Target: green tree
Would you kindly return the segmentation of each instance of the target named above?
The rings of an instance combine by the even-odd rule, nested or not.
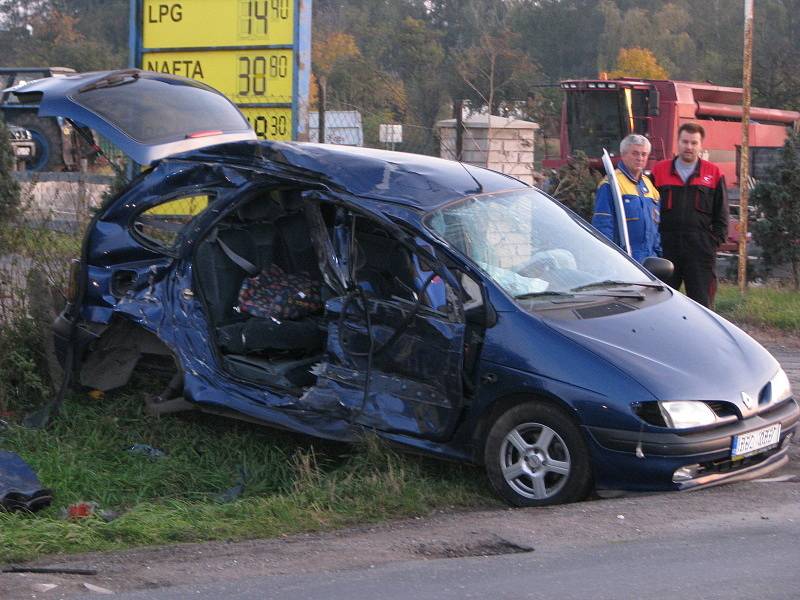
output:
[[[485,33],[478,39],[476,44],[455,55],[456,70],[466,85],[463,91],[463,96],[471,99],[476,106],[486,106],[490,114],[498,114],[498,106],[501,102],[520,99],[525,97],[529,88],[525,84],[535,81],[537,71],[526,55],[512,46],[514,34],[507,30],[493,34]]]
[[[65,66],[75,68],[78,72],[120,67],[126,65],[125,54],[112,48],[106,41],[89,36],[81,31],[82,19],[90,19],[89,15],[60,10],[55,0],[0,1],[0,20],[6,24],[0,35],[0,63],[4,66]]]
[[[544,81],[552,81],[572,77],[593,77],[597,75],[597,62],[599,38],[603,27],[603,20],[596,0],[525,0],[514,3],[510,25],[520,35],[520,47],[541,69]]]
[[[697,45],[689,31],[692,26],[691,18],[686,8],[680,4],[672,3],[651,6],[645,2],[639,2],[625,10],[621,9],[618,3],[611,0],[603,0],[598,7],[603,17],[604,27],[600,40],[600,50],[597,57],[599,70],[607,72],[623,47],[636,47],[650,50],[665,69],[675,77],[688,79],[692,77],[698,62]]]
[[[753,74],[754,102],[764,106],[800,109],[800,73],[797,68],[800,58],[800,0],[767,0],[756,4],[754,17]],[[739,47],[737,64],[741,66],[741,43]]]
[[[418,125],[423,129],[407,128],[403,135],[421,152],[436,153],[435,138],[429,133],[441,115],[442,107],[448,103],[447,87],[437,74],[442,73],[445,60],[445,53],[441,42],[442,34],[433,30],[424,20],[406,17],[397,29],[390,43],[395,50],[389,68],[403,82],[407,106],[403,121],[408,124]],[[419,139],[414,141],[408,137],[416,135]]]
[[[77,18],[76,30],[87,40],[92,41],[111,49],[112,54],[109,58],[109,64],[123,66],[127,64],[129,35],[129,8],[130,0],[51,0],[54,7],[62,13]]]
[[[753,224],[752,229],[755,241],[761,246],[765,263],[768,269],[787,262],[791,264],[795,289],[800,291],[800,203],[797,199],[800,195],[800,135],[795,133],[788,138],[784,146],[780,162],[776,165],[768,178],[758,183],[751,195],[753,203],[764,216]]]
[[[742,68],[743,19],[743,10],[732,10],[730,0],[705,0],[701,2],[684,1],[682,4],[690,15],[690,23],[704,23],[704,35],[696,35],[692,38],[696,45],[697,50],[693,58],[696,62],[695,70],[691,74],[691,78],[703,81],[709,80],[722,85],[741,86]],[[763,18],[760,0],[758,9],[759,21]]]
[[[361,56],[354,38],[349,34],[337,31],[320,31],[315,39],[312,50],[312,70],[316,85],[312,92],[311,105],[317,105],[319,110],[326,110],[328,79],[336,66],[343,61]]]
[[[20,189],[18,184],[11,174],[14,164],[14,155],[9,140],[9,132],[5,124],[4,120],[0,117],[0,224],[4,224],[15,215],[20,203]]]

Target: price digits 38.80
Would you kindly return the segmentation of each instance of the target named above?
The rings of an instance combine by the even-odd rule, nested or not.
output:
[[[239,79],[238,96],[263,96],[267,94],[267,79],[280,79],[288,76],[288,60],[287,56],[273,55],[268,57],[261,56],[251,57],[243,56],[239,58]]]

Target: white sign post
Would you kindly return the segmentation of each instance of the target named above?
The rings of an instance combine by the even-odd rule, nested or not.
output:
[[[403,132],[401,124],[379,124],[379,141],[385,144],[387,148],[395,149],[395,144],[403,142]]]

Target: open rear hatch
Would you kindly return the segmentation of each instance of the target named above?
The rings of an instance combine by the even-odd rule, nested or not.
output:
[[[135,162],[145,165],[174,154],[227,142],[258,139],[237,107],[218,91],[200,82],[179,76],[132,69],[86,73],[41,79],[5,90],[16,95],[22,102],[39,103],[38,115],[63,117],[94,130],[114,144]]]

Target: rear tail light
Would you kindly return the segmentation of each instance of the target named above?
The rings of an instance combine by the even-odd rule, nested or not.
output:
[[[192,139],[213,136],[220,135],[224,132],[221,130],[206,130],[202,131],[199,131],[187,134],[186,137],[188,139]]]

